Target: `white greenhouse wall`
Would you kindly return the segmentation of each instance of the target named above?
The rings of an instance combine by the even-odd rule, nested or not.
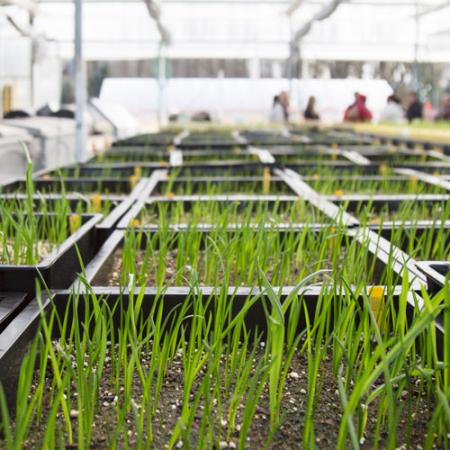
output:
[[[289,90],[289,81],[281,79],[200,79],[180,78],[167,81],[163,104],[168,113],[190,113],[202,110],[209,111],[215,119],[231,122],[264,121],[268,118],[273,96],[283,90]],[[294,114],[298,115],[303,110],[310,95],[317,96],[317,108],[323,119],[330,121],[342,120],[343,110],[353,101],[355,90],[368,96],[368,106],[373,112],[376,119],[386,103],[386,99],[393,91],[385,80],[354,80],[350,79],[334,80],[302,80],[294,82],[291,91],[291,103]],[[109,78],[103,82],[100,95],[100,100],[120,104],[141,119],[151,119],[156,120],[160,99],[159,86],[156,80],[141,78]]]

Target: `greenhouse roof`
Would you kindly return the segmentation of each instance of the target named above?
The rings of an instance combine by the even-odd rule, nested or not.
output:
[[[309,24],[311,29],[299,42],[304,59],[337,60],[356,60],[413,61],[417,57],[420,62],[450,62],[450,2],[442,0],[363,0],[343,1],[330,16],[321,21],[310,22],[312,18],[338,0],[164,0],[159,2],[162,21],[170,33],[172,43],[168,49],[169,56],[177,58],[234,58],[285,59],[289,53],[289,44],[296,32]],[[89,60],[142,59],[155,57],[158,53],[160,34],[143,1],[135,0],[84,0],[85,56]],[[36,32],[57,43],[57,52],[67,59],[72,55],[73,24],[74,8],[72,0],[45,0],[38,3],[35,21]],[[19,6],[5,6],[2,11],[21,23],[27,23],[26,6],[34,2],[21,0]],[[2,0],[2,4],[11,5],[18,2],[14,0]]]

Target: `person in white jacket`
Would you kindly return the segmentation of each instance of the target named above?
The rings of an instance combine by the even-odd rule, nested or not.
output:
[[[391,123],[401,123],[405,122],[405,112],[402,106],[399,98],[394,94],[389,96],[387,100],[387,104],[383,110],[380,115],[380,122]]]
[[[270,122],[273,123],[279,124],[284,123],[285,119],[284,109],[282,103],[281,105],[280,99],[278,95],[276,95],[273,100],[273,103],[272,108],[270,114]]]

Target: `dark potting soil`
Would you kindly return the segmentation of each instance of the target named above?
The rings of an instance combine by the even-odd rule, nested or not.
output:
[[[212,286],[216,284],[215,276],[217,276],[217,282],[222,283],[224,279],[224,273],[216,259],[217,267],[212,271],[208,270],[204,252],[200,255],[198,264],[195,268],[187,264],[181,274],[177,273],[177,251],[173,250],[168,252],[164,262],[165,273],[164,284],[168,286],[187,286],[194,269],[198,272],[200,286]],[[272,284],[281,278],[279,273],[283,272],[283,283],[276,284],[295,286],[300,280],[301,270],[305,276],[320,270],[332,270],[333,266],[330,260],[320,260],[320,266],[316,264],[312,267],[297,267],[292,257],[292,263],[287,275],[284,267],[276,268],[269,263],[265,275]],[[97,274],[92,283],[95,286],[101,286],[116,287],[121,285],[121,278],[123,251],[119,247],[106,262],[101,271]],[[157,254],[153,254],[151,268],[145,272],[147,286],[153,286],[157,285],[155,261],[159,260]],[[241,274],[232,269],[230,273],[229,280],[229,286],[249,285],[242,280],[248,274]],[[138,250],[134,259],[137,274],[139,273],[144,262],[145,250]],[[332,274],[320,273],[310,282],[315,283],[332,282]],[[341,253],[340,257],[345,258],[345,252]],[[257,281],[255,273],[255,279],[251,285]]]
[[[209,442],[205,448],[212,449],[238,449],[239,436],[242,425],[243,410],[247,402],[257,402],[256,410],[246,440],[245,448],[259,450],[265,448],[273,450],[286,450],[303,448],[303,438],[308,396],[308,360],[305,354],[296,353],[293,359],[286,382],[281,408],[282,414],[281,425],[274,435],[270,435],[270,413],[268,384],[265,385],[259,398],[244,397],[239,405],[234,430],[227,421],[227,413],[232,394],[221,387],[223,414],[220,418],[217,403],[213,403],[212,410],[205,416],[204,398],[197,405],[194,419],[185,441],[178,441],[176,448],[196,448],[201,429],[206,423],[212,433],[208,436],[215,442]],[[96,449],[119,448],[149,448],[166,449],[183,407],[183,365],[180,353],[173,361],[164,377],[156,411],[151,419],[153,434],[152,443],[146,434],[140,447],[137,439],[136,418],[144,413],[147,421],[149,410],[140,408],[144,390],[139,376],[135,370],[131,384],[131,400],[135,412],[128,412],[123,423],[118,427],[118,411],[124,403],[124,377],[115,385],[113,361],[116,356],[109,348],[102,378],[98,387],[98,397],[94,396],[95,410],[90,448]],[[318,376],[315,382],[317,395],[314,413],[315,445],[317,449],[335,449],[342,417],[342,411],[336,376],[332,374],[331,351],[321,363]],[[407,389],[401,392],[397,407],[399,419],[396,431],[397,448],[422,449],[427,433],[427,424],[433,412],[433,404],[416,384],[412,383]],[[33,424],[22,446],[23,449],[40,449],[46,422],[50,412],[52,376],[49,368],[45,381],[47,388],[44,392],[44,408],[40,417],[41,425]],[[79,448],[77,444],[78,421],[82,413],[72,408],[70,413],[75,441],[69,445],[62,413],[58,413],[56,420],[56,448]],[[366,450],[374,448],[374,438],[377,421],[377,405],[375,401],[369,408],[365,435],[360,448]],[[193,408],[193,398],[206,371],[201,369],[190,393],[190,403]],[[383,425],[378,443],[378,449],[386,449],[387,433]],[[150,367],[150,356],[143,353],[140,357],[144,372]],[[77,404],[77,393],[74,387],[68,395],[75,409]],[[254,360],[254,369],[262,353],[260,350]],[[0,448],[4,448],[4,442],[0,441]],[[352,448],[348,440],[347,448]]]

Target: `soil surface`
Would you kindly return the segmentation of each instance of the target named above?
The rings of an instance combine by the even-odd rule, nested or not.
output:
[[[6,246],[4,243],[0,242],[0,264],[9,264],[22,265],[27,264],[27,252],[28,248],[24,245],[20,248],[19,253],[15,259],[14,254],[14,242],[11,238],[6,242]],[[37,254],[38,258],[32,264],[37,264],[50,254],[50,253],[56,246],[47,241],[42,240],[33,244],[33,253]]]
[[[112,256],[107,261],[100,272],[94,279],[92,283],[95,286],[103,286],[116,287],[121,284],[122,258],[122,249],[117,249]],[[173,250],[168,252],[164,261],[165,267],[165,272],[164,285],[171,286],[187,286],[193,270],[192,266],[185,266],[181,275],[177,273],[177,251]],[[223,282],[224,278],[223,270],[219,268],[211,273],[211,269],[208,271],[204,253],[201,253],[199,259],[196,269],[199,276],[199,282],[200,286],[212,286],[216,284],[214,277],[217,275],[219,284]],[[295,266],[295,261],[293,261],[289,273],[283,277],[284,281],[281,285],[292,286],[297,285],[300,280],[300,268]],[[244,275],[238,273],[232,268],[230,272],[229,281],[229,286],[248,286],[249,284],[242,280]],[[153,286],[157,285],[155,263],[145,271],[147,286]],[[313,267],[308,270],[303,269],[304,276],[319,270],[332,270],[333,266],[331,261],[327,260],[322,260],[319,267]],[[135,260],[136,274],[142,270],[145,254],[144,250],[139,250],[135,256]],[[322,273],[315,277],[312,281],[314,283],[332,282],[332,278],[326,273]],[[274,269],[269,260],[267,266],[266,276],[272,284],[274,280]],[[277,270],[278,280],[280,272],[286,273],[284,267]],[[152,261],[157,262],[158,256],[154,254]],[[256,278],[251,285],[257,282]],[[344,258],[344,252],[341,257]]]
[[[244,407],[249,402],[257,401],[256,410],[247,436],[245,448],[259,450],[265,448],[273,450],[286,450],[303,448],[303,437],[308,396],[308,361],[306,355],[297,353],[294,357],[288,373],[281,407],[282,415],[281,426],[272,436],[269,432],[270,424],[269,391],[266,383],[260,397],[249,398],[245,396],[239,404],[234,429],[226,420],[232,392],[226,392],[221,385],[223,414],[221,418],[216,403],[206,417],[204,399],[200,400],[188,435],[189,442],[179,440],[175,448],[197,448],[199,433],[203,426],[207,425],[216,444],[211,443],[205,447],[211,449],[234,449],[238,447]],[[112,381],[114,352],[109,349],[103,376],[99,383],[98,398],[92,398],[96,404],[90,449],[125,448],[138,448],[135,415],[131,412],[126,415],[125,425],[117,426],[118,411],[124,403],[124,378],[117,385]],[[342,411],[336,376],[332,372],[331,356],[326,356],[321,363],[315,386],[317,394],[314,415],[315,441],[317,449],[335,449],[342,417]],[[144,437],[144,448],[163,449],[167,447],[183,407],[183,367],[180,353],[173,361],[163,379],[161,391],[155,412],[152,418],[153,443]],[[400,393],[397,408],[399,419],[396,435],[398,449],[422,449],[427,431],[427,425],[433,410],[433,404],[415,383],[411,384]],[[75,441],[71,444],[67,441],[62,414],[58,412],[56,438],[57,448],[78,449],[77,440],[79,410],[72,409],[70,413]],[[366,450],[374,449],[374,436],[377,423],[377,406],[374,402],[368,409],[366,432],[361,442],[361,449]],[[148,418],[148,410],[140,408],[143,390],[139,376],[135,371],[131,384],[131,401],[136,411]],[[24,442],[22,449],[40,449],[45,427],[34,424]],[[44,409],[40,417],[44,425],[49,414],[52,377],[50,371],[45,378],[48,389],[44,391]],[[205,376],[205,371],[201,369],[193,386],[190,397],[191,404],[199,384]],[[382,425],[378,448],[385,449],[387,434]],[[150,355],[141,355],[144,372],[149,369]],[[77,404],[77,394],[74,388],[69,394],[75,409]],[[262,353],[254,358],[254,368]],[[4,447],[0,440],[0,449]],[[347,447],[352,448],[349,441]]]

